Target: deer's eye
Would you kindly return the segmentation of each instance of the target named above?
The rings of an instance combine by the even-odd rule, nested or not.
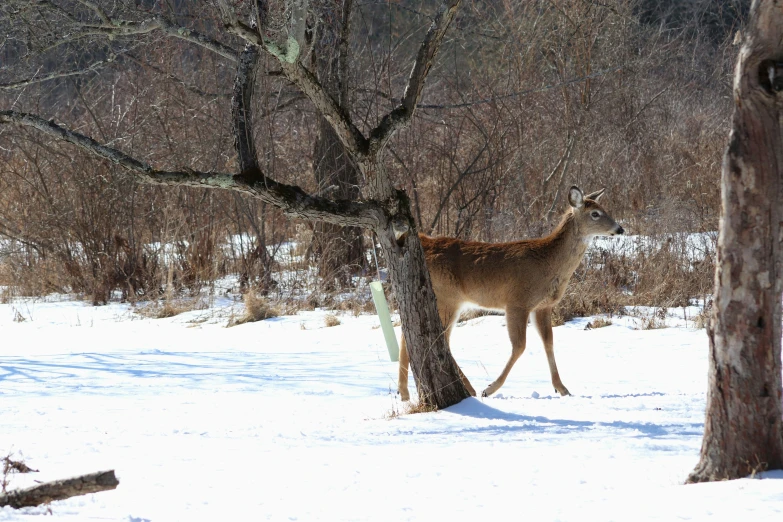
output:
[[[598,219],[600,216],[600,212],[595,210],[591,212],[591,217],[594,219]]]

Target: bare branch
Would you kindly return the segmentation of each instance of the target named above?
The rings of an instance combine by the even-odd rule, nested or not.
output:
[[[569,79],[558,83],[544,86],[500,95],[491,97],[454,104],[418,104],[416,108],[423,109],[455,109],[496,102],[496,101],[514,98],[524,96],[531,94],[544,92],[576,83],[580,83],[592,79],[608,75],[629,67],[634,62],[629,62],[606,69],[587,75]]]
[[[97,4],[89,0],[78,0],[81,4],[93,10],[98,16],[105,24],[112,24],[110,19],[102,8]]]
[[[203,172],[186,169],[178,171],[165,171],[156,169],[144,162],[130,156],[119,150],[99,143],[89,137],[70,130],[32,114],[0,110],[0,124],[18,124],[34,128],[52,137],[74,144],[95,155],[110,161],[130,171],[139,182],[158,185],[225,189],[244,193],[280,208],[286,215],[313,220],[319,220],[343,226],[357,226],[365,228],[376,229],[386,221],[384,210],[377,201],[332,200],[307,194],[300,187],[283,184],[262,175],[257,179],[250,179],[241,174],[235,175],[217,172]]]
[[[231,94],[227,93],[213,92],[207,92],[179,77],[171,73],[166,71],[159,67],[132,54],[128,53],[124,57],[145,68],[149,69],[173,82],[178,84],[189,91],[199,96],[207,98],[230,98]]]
[[[108,59],[95,62],[88,67],[76,70],[56,73],[52,73],[42,76],[33,76],[26,79],[4,84],[0,84],[0,90],[12,90],[26,87],[31,85],[41,83],[50,80],[63,78],[81,75],[96,71],[98,69],[114,61],[114,57],[109,57]]]
[[[231,47],[216,40],[210,38],[205,35],[187,28],[177,26],[164,17],[157,17],[164,31],[170,35],[201,46],[216,53],[232,61],[237,61],[237,51]]]
[[[231,47],[194,30],[176,25],[166,18],[161,16],[156,17],[140,22],[115,20],[106,25],[84,25],[84,30],[72,36],[73,39],[93,35],[105,35],[111,37],[145,34],[159,30],[171,36],[196,44],[232,61],[237,61],[237,52]]]
[[[346,112],[326,91],[314,75],[299,62],[291,64],[280,60],[281,68],[286,78],[302,90],[333,128],[344,147],[358,164],[366,157],[369,142],[359,129],[355,126]]]
[[[354,160],[359,165],[365,157],[368,149],[368,141],[361,132],[352,122],[349,115],[344,109],[324,88],[313,74],[300,63],[298,53],[299,45],[291,36],[284,50],[274,42],[264,38],[255,30],[251,27],[238,20],[234,11],[224,0],[219,2],[228,31],[240,37],[250,44],[263,48],[277,59],[286,78],[302,90],[333,128],[347,152]],[[292,47],[296,43],[296,50]]]
[[[441,5],[420,47],[400,104],[384,116],[378,126],[370,134],[370,154],[372,155],[383,149],[388,141],[396,131],[408,125],[414,113],[421,96],[427,76],[437,55],[446,32],[457,11],[461,0],[447,0]]]

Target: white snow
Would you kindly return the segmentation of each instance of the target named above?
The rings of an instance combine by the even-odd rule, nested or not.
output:
[[[46,520],[192,521],[281,520],[437,521],[442,520],[615,521],[726,520],[779,521],[783,515],[783,472],[771,472],[754,479],[686,486],[681,484],[697,462],[703,429],[707,362],[707,338],[687,321],[669,317],[670,329],[636,330],[637,317],[613,318],[613,325],[585,331],[589,317],[555,328],[555,349],[562,379],[574,396],[561,398],[553,391],[541,342],[531,327],[526,351],[497,395],[487,399],[471,398],[443,412],[390,416],[405,409],[395,394],[397,366],[389,361],[376,317],[341,315],[342,325],[326,329],[321,310],[225,329],[234,302],[219,299],[212,308],[165,319],[144,319],[120,303],[98,308],[69,299],[19,300],[0,306],[0,453],[13,452],[39,473],[12,476],[10,488],[112,468],[121,482],[116,490],[51,503]],[[462,323],[451,336],[454,355],[476,389],[482,389],[498,375],[511,351],[502,316],[489,316]],[[0,521],[41,521],[47,507],[0,510]]]

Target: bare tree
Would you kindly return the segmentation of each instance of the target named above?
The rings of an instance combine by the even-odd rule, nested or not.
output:
[[[407,195],[394,186],[384,167],[386,147],[393,136],[410,123],[447,30],[455,16],[460,0],[442,1],[419,48],[402,96],[368,133],[362,132],[340,100],[332,96],[303,61],[307,51],[306,36],[308,0],[288,0],[277,3],[247,2],[238,5],[221,0],[214,6],[199,4],[197,11],[179,12],[190,4],[153,3],[151,8],[137,7],[135,2],[85,1],[73,2],[13,0],[4,7],[5,23],[29,21],[16,42],[30,67],[29,74],[1,80],[5,89],[14,89],[88,72],[108,63],[117,64],[129,47],[163,44],[173,38],[215,53],[236,66],[231,111],[231,122],[237,159],[236,171],[198,170],[187,166],[173,169],[157,168],[143,159],[32,113],[8,109],[0,110],[0,123],[26,126],[73,144],[123,168],[144,183],[227,189],[241,192],[278,207],[290,216],[348,226],[368,227],[376,233],[388,265],[400,311],[421,402],[439,407],[451,406],[468,396],[447,346]],[[254,141],[252,103],[262,55],[277,65],[281,74],[305,95],[331,127],[362,178],[361,198],[338,199],[306,193],[301,187],[282,183],[266,176],[260,167]],[[56,48],[72,49],[71,60],[57,60]],[[91,54],[86,52],[86,45],[104,44]]]
[[[710,346],[709,384],[705,430],[700,461],[687,480],[693,482],[740,478],[758,470],[783,468],[783,411],[781,383],[781,295],[783,288],[783,139],[779,118],[783,109],[783,12],[776,1],[761,0],[753,3],[750,20],[735,70],[734,96],[735,106],[730,137],[722,168],[722,216],[718,244],[713,313],[708,331]]]

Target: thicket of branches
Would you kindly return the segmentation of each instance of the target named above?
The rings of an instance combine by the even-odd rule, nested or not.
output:
[[[390,176],[409,194],[420,231],[496,242],[540,235],[552,229],[565,205],[564,189],[573,183],[589,191],[607,186],[605,205],[629,233],[662,238],[641,244],[633,255],[609,253],[586,261],[564,303],[564,315],[612,309],[628,299],[659,306],[679,304],[712,288],[713,268],[709,243],[703,261],[694,263],[683,240],[687,233],[717,231],[720,162],[729,126],[733,38],[747,9],[746,2],[684,2],[553,0],[509,2],[464,2],[427,83],[424,98],[410,129],[395,136],[390,145]],[[301,255],[323,255],[309,246],[313,224],[285,220],[278,210],[243,195],[188,188],[158,188],[136,184],[115,165],[27,128],[0,127],[0,283],[16,294],[35,295],[53,291],[82,293],[96,303],[106,302],[116,290],[129,299],[157,297],[175,289],[195,292],[227,275],[238,275],[240,287],[280,293],[274,281],[283,250],[275,250],[283,241],[298,241]],[[197,2],[33,0],[9,0],[0,9],[0,107],[43,114],[167,169],[185,165],[204,170],[236,170],[229,114],[235,68],[216,51],[192,44],[187,35],[143,39],[112,37],[68,19],[58,7],[76,5],[100,18],[102,4],[131,18],[160,12],[179,26],[202,32],[222,21],[204,16]],[[357,123],[365,133],[392,107],[410,71],[411,57],[431,20],[430,3],[370,1],[354,6],[351,71],[348,91]],[[276,61],[262,56],[255,99],[256,145],[261,169],[270,177],[327,197],[334,187],[315,181],[312,153],[319,124],[312,104],[281,74]],[[92,56],[83,53],[83,39],[91,39]],[[319,289],[299,288],[307,295]]]

